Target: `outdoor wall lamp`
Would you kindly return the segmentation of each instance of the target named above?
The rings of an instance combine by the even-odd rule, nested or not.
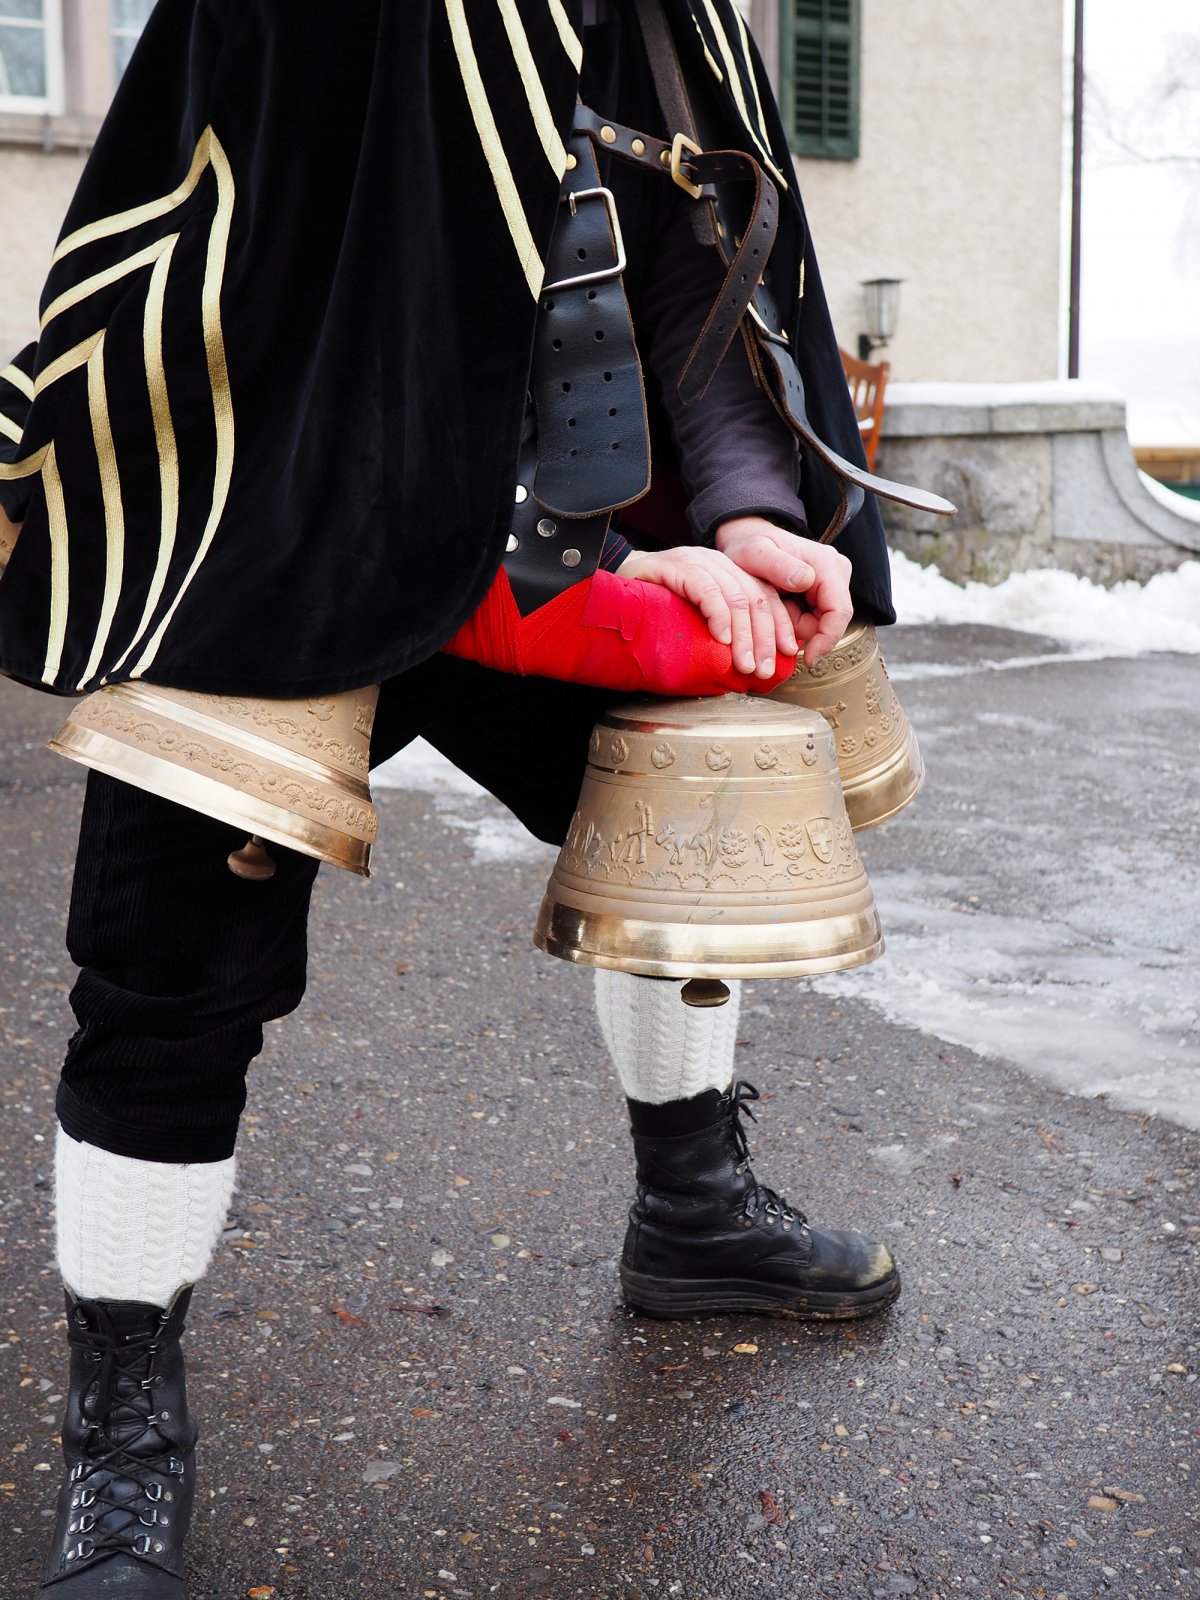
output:
[[[860,361],[869,361],[873,350],[887,345],[895,333],[897,324],[901,279],[878,278],[861,282],[867,331],[859,335],[858,352]]]

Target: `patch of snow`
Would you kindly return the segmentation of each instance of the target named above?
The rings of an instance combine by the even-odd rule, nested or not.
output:
[[[890,382],[887,389],[887,404],[940,405],[959,407],[994,407],[1105,402],[1122,402],[1122,391],[1110,385],[1063,379],[1025,382],[993,382],[907,381]]]
[[[892,569],[896,607],[903,624],[952,623],[981,624],[1034,633],[1107,656],[1132,656],[1152,652],[1200,653],[1200,561],[1189,560],[1172,572],[1158,574],[1144,584],[1129,581],[1107,588],[1077,575],[1054,569],[1018,572],[994,586],[973,582],[961,586],[945,578],[935,566],[923,566],[894,551]]]
[[[398,788],[437,795],[457,794],[481,797],[488,793],[479,784],[458,769],[424,739],[419,738],[371,773],[371,784],[384,788]]]
[[[1175,514],[1200,525],[1200,501],[1179,493],[1144,472],[1138,471],[1143,486],[1152,497]]]
[[[1200,1130],[1200,1009],[1194,983],[1194,955],[1169,943],[1128,940],[1081,943],[1078,928],[1070,924],[974,911],[955,905],[952,889],[904,873],[871,873],[887,942],[886,955],[869,967],[812,980],[818,992],[866,1001],[890,1020],[988,1056],[1001,1057],[1069,1092],[1091,1097],[1103,1094],[1124,1109],[1160,1115]]]
[[[475,863],[488,863],[555,858],[556,852],[532,836],[489,792],[460,770],[425,740],[419,738],[370,774],[373,787],[400,789],[432,795],[441,823],[469,834]]]

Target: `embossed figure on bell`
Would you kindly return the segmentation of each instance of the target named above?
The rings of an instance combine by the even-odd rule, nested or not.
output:
[[[712,699],[632,702],[610,710],[597,727],[576,815],[548,885],[534,936],[540,949],[585,965],[663,977],[712,978],[800,975],[845,969],[874,960],[884,949],[878,915],[843,800],[832,731],[816,712],[762,697],[730,695]]]
[[[368,782],[370,740],[379,687],[316,698],[285,700],[221,696],[129,683],[103,688],[78,702],[50,748],[84,765],[247,831],[258,843],[269,841],[367,877],[378,824]],[[270,876],[265,863],[237,851],[229,867],[239,877],[262,880]]]
[[[821,713],[834,733],[846,807],[852,826],[857,832],[889,819],[915,799],[924,781],[924,764],[914,732],[890,682],[873,625],[856,618],[837,646],[811,668],[798,660],[793,676],[773,691],[773,699]]]

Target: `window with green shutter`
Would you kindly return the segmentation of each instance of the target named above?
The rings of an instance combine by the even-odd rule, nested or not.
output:
[[[860,0],[781,0],[781,107],[792,150],[800,156],[852,160],[858,156],[860,17]]]

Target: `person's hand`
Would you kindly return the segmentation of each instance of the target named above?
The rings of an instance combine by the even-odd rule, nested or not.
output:
[[[830,546],[792,533],[759,516],[744,516],[721,523],[716,532],[716,547],[744,572],[773,586],[783,596],[803,594],[806,609],[795,606],[796,636],[803,647],[803,662],[812,667],[839,642],[853,616],[849,588],[851,561]]]
[[[803,619],[799,603],[783,599],[774,585],[720,551],[696,546],[683,546],[660,551],[634,551],[619,567],[618,576],[660,584],[694,605],[702,613],[715,640],[731,647],[734,667],[746,674],[768,679],[777,673],[777,655],[796,656],[799,650],[796,626]]]

